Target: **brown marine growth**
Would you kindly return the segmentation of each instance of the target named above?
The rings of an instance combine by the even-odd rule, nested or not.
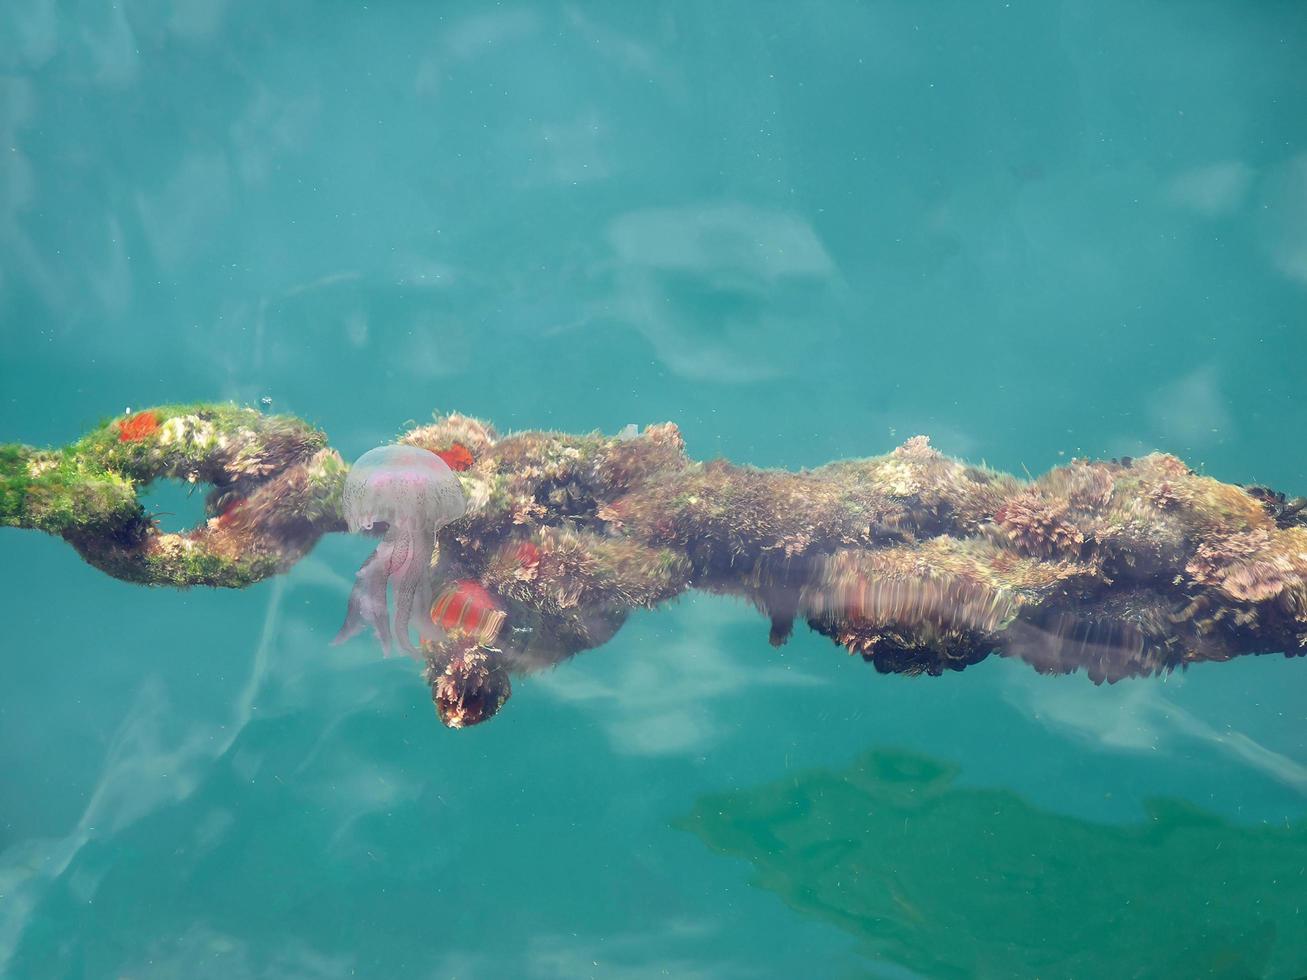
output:
[[[488,423],[452,413],[404,434],[398,441],[452,459],[467,503],[466,515],[440,530],[430,595],[459,582],[476,582],[496,615],[476,616],[473,630],[447,607],[437,615],[457,625],[422,646],[440,718],[456,728],[491,718],[510,694],[509,675],[547,668],[612,638],[632,609],[656,607],[690,588],[738,596],[768,616],[770,642],[784,644],[798,619],[885,671],[934,674],[965,668],[996,652],[1053,673],[1084,669],[1097,683],[1252,653],[1307,654],[1307,504],[1261,487],[1244,488],[1196,474],[1172,455],[1067,464],[1029,482],[945,457],[918,435],[884,456],[838,462],[796,473],[689,459],[676,425],[667,423],[616,436],[527,431],[501,437]],[[223,405],[150,408],[150,425],[112,420],[63,451],[0,445],[0,525],[36,528],[65,537],[91,562],[120,578],[161,584],[242,586],[289,567],[324,532],[343,529],[339,500],[346,469],[319,433],[300,422]],[[213,484],[210,521],[183,536],[159,533],[136,500],[136,488],[163,475]]]

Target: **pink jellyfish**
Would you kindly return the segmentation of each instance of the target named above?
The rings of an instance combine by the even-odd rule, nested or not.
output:
[[[431,590],[429,569],[433,560],[437,532],[465,513],[465,499],[460,481],[445,461],[430,451],[411,446],[393,445],[372,449],[357,460],[346,479],[343,495],[343,514],[350,531],[384,535],[378,546],[357,572],[344,624],[332,643],[341,643],[371,625],[386,655],[390,654],[391,632],[387,601],[387,585],[393,588],[395,605],[394,636],[400,648],[415,657],[421,657],[411,641],[409,630],[415,608],[424,615],[416,616],[419,632],[431,632],[424,599]]]

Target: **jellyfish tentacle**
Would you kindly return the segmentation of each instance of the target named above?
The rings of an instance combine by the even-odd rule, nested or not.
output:
[[[345,620],[339,631],[331,641],[332,645],[339,645],[361,632],[367,623],[363,611],[365,592],[364,584],[367,580],[370,568],[376,561],[377,556],[375,550],[365,561],[356,572],[355,581],[350,593]]]
[[[414,624],[417,630],[420,642],[439,643],[444,637],[444,631],[434,623],[429,612],[435,599],[434,573],[429,571],[422,575],[417,594],[415,611],[413,616]]]
[[[387,576],[393,591],[397,609],[393,624],[394,637],[403,651],[411,655],[415,653],[411,643],[405,619],[399,616],[398,609],[405,586],[406,575],[413,558],[413,543],[411,530],[400,527],[392,527],[387,536],[392,548],[387,567]],[[384,653],[389,656],[389,648]]]
[[[386,600],[386,585],[388,574],[389,549],[383,554],[384,541],[364,562],[357,571],[349,599],[345,621],[341,628],[332,641],[333,645],[344,643],[367,627],[372,627],[384,644],[388,642],[388,630]]]
[[[380,542],[374,554],[377,559],[374,570],[370,571],[366,592],[366,610],[369,622],[372,626],[383,651],[383,656],[389,656],[391,647],[391,636],[387,598],[387,589],[392,561],[393,542],[387,537]]]
[[[399,529],[391,529],[387,534],[385,541],[391,546],[387,564],[387,577],[394,578],[401,574],[404,567],[410,559],[413,548],[412,535],[407,531]]]
[[[421,535],[413,531],[402,536],[396,547],[396,555],[400,552],[400,541],[403,547],[403,559],[391,563],[391,574],[395,600],[394,632],[396,641],[401,648],[415,658],[420,659],[420,654],[411,641],[409,629],[417,593],[425,572],[424,563],[420,559],[421,550],[420,543]]]

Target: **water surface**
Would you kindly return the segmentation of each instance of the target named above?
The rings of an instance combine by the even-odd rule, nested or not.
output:
[[[1071,458],[1170,450],[1215,477],[1307,494],[1302,364],[1307,361],[1307,10],[1295,3],[344,4],[8,2],[0,13],[0,440],[63,445],[101,418],[162,401],[264,398],[321,426],[350,459],[441,408],[485,416],[501,427],[588,430],[675,419],[693,456],[791,468],[884,451],[920,431],[946,452],[1033,474]],[[0,531],[4,682],[0,691],[0,974],[17,978],[561,977],[1279,976],[1307,973],[1307,719],[1304,662],[1261,657],[1105,688],[996,661],[941,679],[885,677],[806,630],[775,652],[751,609],[703,595],[636,618],[607,646],[517,687],[501,717],[466,733],[440,729],[414,664],[382,660],[364,640],[330,649],[352,575],[371,543],[334,536],[282,578],[242,592],[148,590],[107,579],[53,538]],[[175,491],[158,505],[183,527],[199,509]]]

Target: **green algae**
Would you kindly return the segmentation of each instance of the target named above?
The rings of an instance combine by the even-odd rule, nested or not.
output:
[[[100,533],[124,526],[140,518],[142,510],[137,502],[132,482],[120,474],[96,465],[93,460],[72,449],[43,452],[20,446],[0,445],[0,526],[29,527],[55,534],[64,534],[74,529],[85,529],[91,533]]]
[[[325,452],[326,435],[293,416],[271,416],[235,405],[198,403],[155,406],[135,415],[150,421],[130,438],[123,438],[125,418],[108,419],[67,447],[50,451],[12,444],[0,445],[0,526],[25,527],[64,537],[94,566],[127,581],[183,587],[201,584],[239,589],[277,572],[285,563],[269,543],[250,540],[247,552],[214,548],[201,527],[184,536],[159,534],[137,498],[156,479],[174,479],[253,491],[269,478],[318,454],[303,471],[307,492],[277,496],[284,518],[325,525],[336,519],[345,466],[334,453]]]
[[[855,936],[868,956],[933,977],[1300,977],[1307,969],[1307,822],[1242,826],[1174,799],[1149,801],[1139,823],[1106,825],[1041,810],[1011,791],[958,786],[957,767],[904,751],[872,751],[843,770],[811,770],[757,788],[704,797],[675,825],[696,835],[715,852],[750,862],[755,885],[779,896],[789,907]]]

